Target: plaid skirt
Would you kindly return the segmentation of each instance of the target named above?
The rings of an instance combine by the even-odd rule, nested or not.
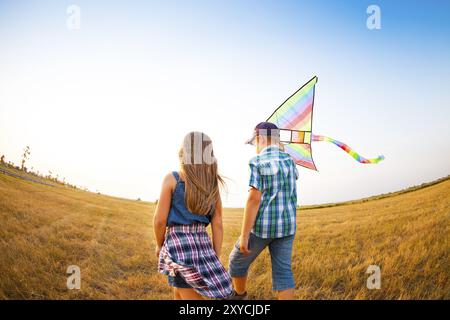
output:
[[[193,224],[191,225],[178,225],[169,227],[166,236],[164,244],[160,251],[158,271],[163,274],[174,277],[178,274],[197,292],[204,296],[212,298],[225,298],[231,295],[232,291],[231,277],[219,260],[213,249],[211,240],[206,231],[205,225],[201,224]]]

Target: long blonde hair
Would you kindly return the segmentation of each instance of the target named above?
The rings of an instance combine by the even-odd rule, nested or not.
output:
[[[219,182],[222,186],[224,183],[223,179],[218,173],[218,167],[216,158],[214,156],[211,138],[202,132],[190,132],[184,138],[182,146],[179,153],[181,172],[185,181],[185,202],[189,211],[195,214],[202,215],[213,214],[216,204],[220,199]]]

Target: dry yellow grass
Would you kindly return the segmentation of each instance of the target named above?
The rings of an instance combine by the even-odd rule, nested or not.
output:
[[[171,299],[172,295],[164,277],[156,272],[156,259],[153,253],[152,219],[154,208],[153,204],[116,198],[70,189],[46,186],[0,174],[0,299]],[[298,229],[294,252],[294,271],[297,284],[296,299],[450,299],[450,266],[449,255],[450,223],[450,180],[446,179],[440,183],[406,193],[369,201],[322,208],[300,209],[298,213]],[[269,253],[264,252],[255,262],[250,271],[249,298],[268,299],[274,298],[271,288]],[[225,235],[222,261],[227,264],[228,255],[239,233],[242,209],[226,209],[224,213]],[[373,263],[381,267],[381,290],[366,289],[366,268]],[[66,286],[68,265],[78,265],[81,269],[81,290],[68,290]]]

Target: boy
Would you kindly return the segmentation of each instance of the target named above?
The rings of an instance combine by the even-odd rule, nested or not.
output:
[[[269,247],[272,266],[272,280],[273,290],[277,291],[279,300],[290,300],[294,298],[294,292],[295,284],[291,267],[293,242],[296,230],[296,208],[297,204],[296,183],[298,172],[293,159],[286,153],[280,149],[280,135],[279,130],[275,124],[267,122],[262,122],[255,127],[254,135],[247,143],[256,145],[257,155],[249,161],[250,170],[249,193],[245,209],[241,234],[239,239],[230,255],[229,270],[233,281],[234,291],[230,299],[235,300],[246,299],[247,294],[246,289],[247,274],[250,265],[262,251],[265,247]]]

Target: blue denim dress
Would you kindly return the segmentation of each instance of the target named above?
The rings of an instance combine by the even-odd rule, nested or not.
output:
[[[171,172],[175,178],[177,182],[175,189],[172,195],[171,205],[167,221],[167,225],[168,227],[176,225],[189,225],[193,224],[198,223],[209,225],[211,219],[211,215],[200,215],[194,214],[187,209],[185,202],[185,183],[180,178],[178,172]]]

